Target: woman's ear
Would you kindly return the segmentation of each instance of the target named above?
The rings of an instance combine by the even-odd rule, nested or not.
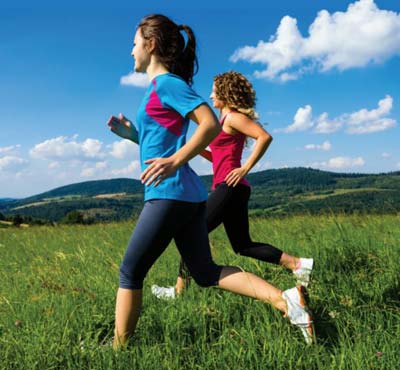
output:
[[[151,53],[152,52],[155,50],[155,45],[156,47],[155,40],[154,38],[150,38],[149,40],[146,40],[146,46],[147,52]]]

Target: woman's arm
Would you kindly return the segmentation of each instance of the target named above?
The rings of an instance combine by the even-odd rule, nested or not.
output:
[[[120,113],[118,117],[112,116],[109,119],[107,123],[110,128],[112,132],[123,138],[127,139],[139,144],[138,132],[136,128],[130,120]]]
[[[194,133],[184,146],[171,156],[166,158],[155,158],[144,161],[149,165],[143,172],[140,177],[141,181],[147,185],[154,183],[156,187],[162,180],[170,175],[178,169],[178,168],[203,151],[218,134],[220,131],[220,127],[217,118],[211,109],[207,104],[202,104],[188,114],[189,118],[197,123],[198,126]]]
[[[225,180],[228,186],[236,186],[248,173],[255,165],[263,155],[269,146],[273,139],[271,135],[258,124],[243,114],[234,112],[229,114],[225,120],[224,126],[225,124],[234,131],[239,132],[256,140],[255,146],[247,160],[241,167],[233,170],[226,176]]]

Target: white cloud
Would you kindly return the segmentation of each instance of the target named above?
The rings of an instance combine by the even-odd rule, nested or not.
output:
[[[131,177],[139,174],[138,170],[140,169],[140,164],[138,160],[134,160],[126,167],[125,168],[112,170],[111,173],[114,176],[124,176]]]
[[[120,140],[122,141],[117,141],[112,144],[111,147],[110,155],[118,159],[124,159],[133,158],[133,157],[138,155],[138,145],[128,140]]]
[[[388,118],[385,118],[381,119],[377,119],[379,120],[369,122],[359,126],[348,127],[346,131],[347,133],[352,134],[365,134],[383,131],[387,130],[396,126],[397,122],[393,119]]]
[[[95,168],[98,169],[104,169],[108,167],[108,163],[105,161],[100,161],[102,162],[98,162],[95,164]]]
[[[289,133],[308,130],[309,129],[313,126],[312,115],[312,108],[310,105],[308,105],[299,108],[296,113],[294,117],[294,122],[290,125],[282,130],[284,132]]]
[[[81,171],[80,176],[85,177],[106,177],[104,170],[108,167],[108,163],[105,161],[99,161],[101,162],[96,162],[94,167],[88,167],[90,166],[84,167]]]
[[[393,104],[393,99],[390,95],[386,95],[386,97],[378,102],[378,108],[370,110],[364,109],[351,113],[345,113],[332,119],[329,119],[328,113],[324,112],[314,119],[312,115],[312,107],[307,105],[298,109],[294,117],[294,122],[285,128],[274,130],[278,132],[290,133],[312,129],[314,133],[323,134],[328,134],[336,132],[345,127],[345,132],[349,134],[365,134],[388,130],[397,125],[396,120],[386,117],[391,111]]]
[[[85,141],[81,143],[82,151],[85,157],[88,158],[100,158],[104,156],[104,155],[105,154],[101,153],[102,146],[102,142],[98,140],[94,139],[86,139]]]
[[[95,168],[84,168],[83,170],[82,168],[81,175],[83,177],[93,177],[95,174]]]
[[[362,109],[349,115],[349,125],[356,125],[381,118],[383,116],[387,115],[391,111],[393,104],[393,98],[387,94],[384,99],[381,99],[378,103],[378,109],[373,109],[369,111],[366,109]]]
[[[0,147],[0,154],[4,154],[9,153],[7,154],[14,153],[22,146],[18,144],[16,145],[4,147]]]
[[[130,72],[129,74],[121,77],[120,82],[121,85],[132,86],[138,87],[145,88],[149,86],[149,79],[147,74],[145,73]]]
[[[307,150],[318,150],[327,151],[331,150],[332,146],[330,142],[329,141],[325,141],[321,144],[308,144],[303,147]]]
[[[386,130],[393,127],[397,124],[395,120],[390,118],[383,118],[390,113],[393,106],[393,98],[387,94],[386,97],[378,102],[378,108],[370,110],[362,109],[342,118],[347,121],[348,127],[346,131],[350,134],[357,134],[370,133],[382,131]]]
[[[365,162],[365,160],[361,157],[357,157],[355,158],[339,156],[330,159],[327,161],[319,162],[315,162],[311,164],[311,167],[315,167],[320,168],[320,167],[330,169],[345,169],[364,166]]]
[[[281,21],[275,36],[271,38],[269,42],[260,41],[256,47],[246,46],[238,49],[231,57],[231,61],[236,62],[240,60],[246,60],[252,63],[262,63],[268,66],[266,70],[262,71],[256,71],[256,77],[261,78],[273,78],[282,71],[293,66],[301,61],[302,37],[297,27],[297,20],[286,15]],[[287,80],[292,79],[290,75],[286,75]]]
[[[86,139],[85,141],[81,142],[76,141],[77,136],[70,138],[62,136],[50,139],[36,145],[29,151],[32,158],[52,160],[53,161],[68,161],[75,160],[82,161],[99,159],[105,156],[102,152],[102,142],[95,139]]]
[[[13,156],[5,156],[1,158],[0,159],[0,171],[15,171],[27,166],[29,162],[26,160],[19,157]]]
[[[381,154],[382,158],[385,158],[386,159],[391,157],[391,154],[386,152],[384,152]]]
[[[199,155],[191,159],[189,163],[192,169],[199,175],[208,175],[212,174],[212,166],[211,162]]]
[[[54,162],[50,162],[48,166],[49,169],[53,169],[58,168],[60,167],[60,163],[56,161],[52,161]]]
[[[62,173],[58,173],[56,176],[57,179],[61,181],[63,181],[68,180],[68,179],[70,176],[71,175],[67,172],[60,172]]]
[[[260,63],[266,66],[264,70],[254,72],[257,78],[277,79],[283,82],[299,78],[303,74],[313,70],[324,72],[334,69],[343,70],[359,67],[363,67],[371,63],[382,63],[390,58],[400,54],[400,13],[379,9],[373,0],[359,0],[349,5],[346,11],[339,11],[331,14],[324,9],[319,12],[308,30],[308,37],[303,37],[297,26],[297,20],[289,16],[283,17],[275,34],[266,41],[259,41],[256,46],[246,46],[238,48],[230,58],[234,62],[244,60],[253,63]]]
[[[252,171],[252,172],[265,170],[268,169],[272,168],[272,162],[270,161],[267,161],[263,162],[258,162],[254,167]]]
[[[316,133],[323,134],[328,134],[336,132],[342,128],[344,123],[340,116],[338,117],[333,119],[329,119],[328,113],[324,112],[319,116],[318,117],[315,122],[314,132]]]

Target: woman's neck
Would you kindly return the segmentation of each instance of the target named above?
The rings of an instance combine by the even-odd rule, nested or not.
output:
[[[159,75],[164,74],[169,72],[169,70],[162,64],[155,60],[151,60],[151,61],[147,68],[146,69],[146,73],[147,73],[150,80],[151,80]]]
[[[225,106],[221,108],[220,111],[220,117],[222,117],[226,115],[227,114],[232,111],[232,109],[226,106]]]

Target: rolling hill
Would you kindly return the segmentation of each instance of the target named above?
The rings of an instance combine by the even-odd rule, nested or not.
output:
[[[380,174],[350,174],[336,173],[306,168],[289,168],[268,170],[250,174],[248,178],[252,185],[252,194],[249,205],[250,213],[260,216],[282,215],[304,213],[314,214],[327,213],[352,213],[356,212],[377,213],[396,213],[400,211],[400,172],[396,172]],[[138,180],[130,179],[112,179],[108,180],[91,181],[73,184],[54,189],[41,194],[22,199],[1,199],[0,204],[0,211],[7,219],[17,215],[27,218],[42,219],[58,222],[71,212],[76,211],[81,212],[85,220],[92,222],[102,221],[121,220],[136,216],[142,207],[143,201],[143,186]],[[211,176],[201,177],[209,189],[211,184]]]

